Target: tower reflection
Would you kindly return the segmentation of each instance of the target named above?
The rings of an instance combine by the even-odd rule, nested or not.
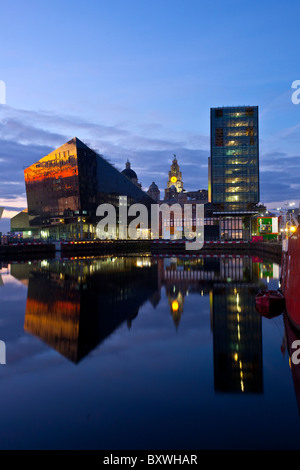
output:
[[[25,330],[34,335],[75,363],[79,362],[123,324],[132,328],[142,306],[149,301],[155,309],[159,306],[164,309],[161,298],[166,297],[168,301],[168,312],[177,331],[180,327],[185,315],[189,315],[188,295],[209,296],[210,314],[210,326],[213,342],[214,388],[216,392],[227,393],[263,393],[262,338],[262,319],[255,309],[255,295],[265,284],[260,260],[254,260],[250,257],[204,256],[144,257],[111,257],[59,260],[45,260],[33,264],[11,265],[11,274],[23,282],[28,282],[28,291],[24,324]],[[199,315],[205,303],[199,302]]]
[[[255,310],[255,295],[262,285],[260,264],[253,261],[251,257],[243,257],[203,256],[195,259],[187,258],[172,258],[159,261],[159,269],[161,273],[162,283],[165,287],[173,320],[177,329],[183,313],[185,296],[192,293],[202,295],[209,295],[210,301],[211,328],[213,335],[214,375],[214,387],[216,392],[245,393],[263,393],[262,338],[261,318]]]
[[[213,291],[213,300],[212,304],[213,314],[214,372],[215,390],[221,392],[244,392],[261,393],[263,389],[262,344],[262,334],[261,317],[257,314],[253,300],[257,291],[257,285],[245,281],[245,284],[233,282],[226,284],[215,284]]]

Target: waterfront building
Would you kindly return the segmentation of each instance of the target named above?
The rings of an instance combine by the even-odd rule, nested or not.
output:
[[[135,171],[133,170],[132,170],[130,162],[127,160],[125,168],[122,172],[131,182],[140,188],[142,188],[142,187],[141,183],[139,183],[137,175]]]
[[[220,237],[226,239],[243,239],[251,237],[251,218],[258,213],[258,204],[260,199],[259,180],[259,145],[258,106],[239,106],[235,107],[211,108],[210,114],[211,136],[211,150],[208,167],[208,177],[209,181],[208,190],[209,201],[213,204],[213,215],[219,217],[220,229]]]
[[[160,200],[160,191],[158,187],[155,182],[151,182],[153,183],[150,185],[148,190],[147,193],[151,198],[157,202],[161,201]]]
[[[164,201],[176,201],[180,200],[183,193],[183,188],[182,175],[177,159],[175,154],[168,175],[167,187],[165,190],[165,194]]]
[[[96,228],[99,218],[96,214],[98,205],[106,203],[111,204],[116,208],[117,218],[119,214],[119,196],[126,196],[128,206],[138,202],[149,208],[155,201],[134,182],[125,174],[120,172],[101,155],[97,153],[75,137],[71,140],[27,168],[24,171],[29,221],[31,227],[39,229],[41,237],[56,239],[91,239],[96,238]],[[113,235],[118,237],[118,233]]]
[[[17,233],[22,235],[22,238],[26,239],[29,238],[33,238],[38,235],[38,228],[36,227],[32,227],[29,222],[29,217],[28,210],[27,208],[22,211],[11,218],[10,222],[11,234],[15,234]]]
[[[287,207],[283,207],[279,208],[279,215],[278,219],[279,223],[279,229],[281,234],[285,237],[285,236],[289,236],[294,229],[296,227],[297,227],[300,221],[300,203],[298,208],[294,207],[291,207],[295,204],[293,203],[289,203],[291,204],[286,204]]]
[[[184,189],[182,175],[176,156],[175,154],[168,175],[167,187],[165,190],[165,194],[164,199],[159,201],[160,207],[168,205],[172,214],[169,219],[165,219],[161,227],[162,238],[171,238],[176,239],[183,238],[184,228],[185,227],[190,235],[196,231],[196,227],[200,227],[201,221],[197,217],[197,205],[205,205],[208,201],[208,191],[203,189],[188,191]],[[185,210],[185,205],[190,205],[192,214],[187,221]],[[215,230],[213,235],[207,235],[207,239],[212,238],[218,238],[218,235]],[[212,225],[212,221],[206,219],[201,223]],[[210,232],[204,227],[206,233]],[[149,188],[148,194],[151,194]],[[175,209],[177,206],[179,210]]]
[[[204,204],[206,204],[208,201],[208,190],[204,189],[199,190],[195,191],[186,191],[185,194],[186,197],[188,202],[198,202]]]

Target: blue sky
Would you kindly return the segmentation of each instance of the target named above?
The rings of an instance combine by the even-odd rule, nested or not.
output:
[[[164,190],[172,157],[176,153],[183,176],[184,187],[188,190],[207,188],[207,159],[209,155],[209,112],[213,106],[259,105],[261,200],[271,208],[288,201],[299,201],[300,151],[300,106],[292,103],[292,81],[300,79],[299,60],[299,21],[300,5],[298,1],[266,1],[218,0],[214,2],[195,0],[110,0],[62,1],[26,0],[0,1],[0,79],[6,83],[6,104],[0,105],[0,205],[6,207],[0,230],[9,230],[9,217],[26,206],[26,200],[23,169],[75,136],[102,153],[122,171],[128,158],[146,190],[154,180]]]

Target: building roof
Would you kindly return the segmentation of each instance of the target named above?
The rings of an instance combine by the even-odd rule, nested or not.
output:
[[[122,172],[126,177],[132,180],[132,179],[136,179],[137,181],[137,175],[134,170],[132,170],[130,166],[130,162],[128,160],[126,163],[126,167]]]
[[[123,170],[122,173],[123,174],[129,178],[130,179],[137,179],[137,175],[136,174],[132,169],[127,169],[127,168]]]

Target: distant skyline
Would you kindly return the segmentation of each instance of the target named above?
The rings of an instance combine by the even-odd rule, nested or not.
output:
[[[0,41],[0,80],[6,84],[6,103],[0,105],[0,205],[6,208],[0,224],[0,231],[9,231],[9,218],[27,206],[23,170],[75,136],[102,154],[121,171],[128,158],[145,190],[155,181],[163,194],[167,183],[168,173],[174,154],[177,155],[185,190],[208,189],[207,161],[210,148],[210,107],[247,105],[259,107],[260,156],[260,184],[261,202],[272,208],[294,201],[298,207],[300,196],[300,105],[292,104],[292,82],[300,79],[298,46],[300,5],[298,1],[254,1],[250,4],[236,0],[220,0],[209,2],[196,0],[172,1],[103,0],[69,1],[12,0],[0,3],[1,18]]]

